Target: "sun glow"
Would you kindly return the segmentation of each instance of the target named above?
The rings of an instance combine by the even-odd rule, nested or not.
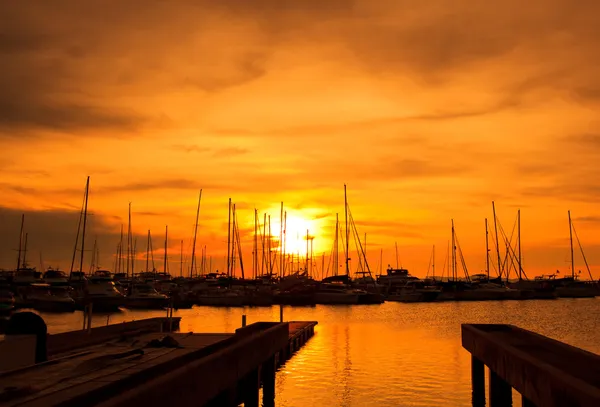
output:
[[[295,212],[291,213],[288,211],[283,227],[281,225],[280,220],[271,218],[271,232],[273,236],[273,240],[278,249],[285,250],[286,255],[291,255],[304,257],[308,251],[312,250],[313,254],[321,253],[327,250],[327,246],[330,239],[327,234],[326,219],[311,219],[300,212]],[[283,247],[279,249],[279,235],[283,230]]]

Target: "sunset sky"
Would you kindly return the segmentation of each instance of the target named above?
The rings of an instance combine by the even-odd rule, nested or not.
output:
[[[274,234],[279,234],[279,205],[283,201],[291,222],[288,228],[292,248],[304,247],[306,227],[314,237],[314,254],[331,253],[336,211],[344,218],[344,183],[359,234],[366,233],[370,267],[378,272],[380,248],[386,265],[395,263],[395,241],[402,265],[418,276],[426,276],[432,248],[436,244],[437,275],[442,273],[453,218],[470,274],[485,269],[485,217],[492,221],[492,199],[508,235],[521,208],[524,269],[529,276],[569,270],[569,209],[595,278],[600,277],[600,165],[600,74],[600,2],[589,0],[480,1],[476,0],[348,0],[90,1],[54,0],[0,3],[0,267],[15,268],[21,213],[25,213],[29,263],[40,268],[40,251],[44,265],[69,269],[86,177],[91,175],[89,244],[97,237],[103,266],[111,269],[121,224],[126,226],[128,202],[132,202],[132,227],[138,238],[138,252],[145,252],[145,234],[152,229],[156,257],[161,257],[165,225],[169,224],[172,274],[178,274],[180,240],[189,255],[199,189],[203,189],[198,238],[220,270],[226,253],[228,198],[236,202],[247,266],[250,270],[254,211],[271,214]],[[576,245],[576,268],[588,275]]]

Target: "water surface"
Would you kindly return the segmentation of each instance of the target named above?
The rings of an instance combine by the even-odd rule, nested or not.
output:
[[[284,307],[285,320],[315,320],[319,322],[315,336],[277,373],[276,403],[277,407],[392,406],[442,406],[453,407],[470,405],[470,355],[460,345],[460,323],[506,323],[516,325],[600,354],[600,299],[560,299],[547,301],[461,302],[409,304],[395,303],[367,306],[321,306],[301,308]],[[196,307],[190,310],[182,310],[174,313],[182,317],[181,330],[197,332],[232,332],[241,325],[241,314],[247,314],[248,323],[260,321],[276,321],[279,317],[279,308],[226,308]],[[52,334],[82,327],[82,314],[78,312],[73,314],[43,314]],[[146,311],[125,311],[109,317],[109,323],[166,315],[166,312]],[[107,315],[94,317],[93,325],[107,324]],[[521,405],[516,399],[515,406]]]

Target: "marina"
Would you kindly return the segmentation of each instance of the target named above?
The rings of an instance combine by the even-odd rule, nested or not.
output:
[[[234,336],[244,327],[261,331],[266,326],[278,325],[281,308],[288,326],[287,348],[281,349],[275,359],[275,406],[297,406],[300,399],[306,406],[339,405],[354,405],[367,406],[388,405],[443,406],[454,407],[470,405],[479,406],[473,398],[472,366],[471,345],[480,350],[486,349],[480,339],[468,342],[461,324],[476,320],[494,327],[518,323],[521,327],[595,353],[600,351],[598,316],[600,305],[598,299],[566,299],[551,302],[539,300],[523,302],[458,302],[405,304],[392,302],[370,307],[355,305],[345,307],[318,305],[314,307],[196,307],[192,309],[175,311],[172,317],[179,329],[171,334],[163,312],[134,310],[111,314],[109,324],[103,316],[93,315],[91,333],[81,329],[81,311],[70,314],[42,313],[50,334],[60,340],[48,341],[49,358],[63,358],[69,355],[80,355],[85,358],[86,349],[100,346],[116,336],[122,338],[119,346],[127,346],[145,335],[145,340],[186,337],[211,342]],[[217,406],[228,400],[241,401],[249,388],[246,380],[240,380],[240,386],[218,395]],[[486,350],[483,355],[474,353],[491,368],[499,368],[484,355],[493,355]],[[119,363],[138,363],[136,354],[127,354]],[[97,337],[100,344],[78,342],[77,335],[81,338]],[[521,406],[521,395],[512,390],[513,406]],[[523,350],[529,348],[517,334],[515,345]],[[583,376],[588,382],[595,377],[593,371],[585,370]],[[129,328],[99,335],[103,331],[125,326]],[[174,348],[158,347],[148,350],[165,352]],[[153,395],[167,397],[162,388]],[[535,344],[541,353],[549,351],[543,346]],[[117,347],[109,351],[120,354],[122,349]],[[320,324],[295,322],[313,320]],[[54,343],[64,343],[62,348],[55,348]],[[133,328],[134,333],[122,335]],[[505,337],[500,342],[510,344]],[[519,386],[505,378],[513,386]]]

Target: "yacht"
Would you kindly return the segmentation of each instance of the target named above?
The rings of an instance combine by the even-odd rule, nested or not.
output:
[[[315,302],[318,304],[358,304],[359,301],[359,297],[365,293],[363,290],[353,289],[342,283],[321,283],[315,294]]]
[[[62,285],[64,286],[69,284],[69,279],[66,273],[58,269],[48,268],[46,272],[44,272],[43,277],[43,281],[48,284],[57,286]]]
[[[169,296],[159,293],[151,284],[145,283],[133,283],[129,288],[128,292],[125,298],[125,307],[135,309],[161,309],[166,308],[169,304]]]
[[[84,304],[93,303],[93,310],[103,312],[118,311],[120,306],[124,306],[124,296],[116,287],[110,272],[106,270],[96,270],[86,281],[83,300]]]
[[[73,312],[75,309],[75,302],[68,292],[72,289],[67,286],[52,286],[45,283],[31,284],[27,297],[33,308],[39,311],[56,312]]]
[[[196,298],[198,305],[217,306],[233,307],[245,305],[247,298],[242,291],[227,288],[215,287],[199,293]]]

